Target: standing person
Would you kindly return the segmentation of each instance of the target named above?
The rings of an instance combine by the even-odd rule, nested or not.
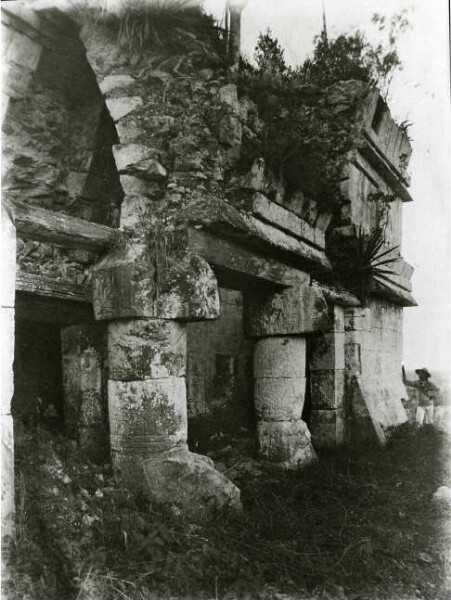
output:
[[[402,370],[403,383],[407,386],[416,387],[418,402],[416,413],[416,421],[419,426],[426,424],[432,424],[434,419],[434,405],[437,401],[439,397],[439,390],[437,386],[428,380],[432,377],[426,368],[416,369],[415,372],[418,376],[418,380],[414,381],[407,380],[404,367],[403,365]]]

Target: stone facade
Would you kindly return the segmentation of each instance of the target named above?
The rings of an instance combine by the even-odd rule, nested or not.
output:
[[[3,307],[10,351],[6,353],[6,371],[11,376],[15,319],[51,323],[60,330],[66,429],[89,453],[102,454],[107,430],[113,466],[119,480],[198,518],[204,507],[240,509],[239,489],[216,470],[211,460],[187,450],[189,418],[221,410],[237,413],[252,406],[260,458],[283,468],[297,468],[316,459],[315,449],[376,434],[384,442],[388,427],[405,422],[400,368],[403,306],[414,305],[409,281],[413,270],[400,257],[390,278],[373,278],[366,305],[350,291],[331,287],[335,248],[361,230],[372,232],[384,219],[386,249],[401,243],[401,202],[410,200],[405,166],[411,153],[408,141],[374,91],[363,98],[357,82],[341,82],[327,96],[333,110],[358,96],[355,143],[342,187],[344,201],[335,215],[322,209],[301,192],[291,196],[259,157],[243,168],[242,155],[264,126],[253,101],[241,95],[227,70],[192,64],[186,78],[148,67],[156,57],[146,49],[138,62],[117,44],[117,35],[104,19],[81,19],[81,12],[6,6],[3,15],[7,64],[3,126],[5,133],[4,190],[7,209],[5,216],[13,285]],[[13,472],[10,403],[14,382],[6,377],[6,403],[2,415],[5,472]],[[4,492],[6,522],[13,509],[12,479]],[[391,203],[380,205],[389,194]],[[14,286],[17,308],[14,318]]]

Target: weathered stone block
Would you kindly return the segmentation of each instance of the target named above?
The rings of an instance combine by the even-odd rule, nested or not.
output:
[[[143,106],[143,102],[141,97],[137,96],[137,97],[106,98],[106,104],[109,112],[112,118],[116,122],[122,118],[134,111],[139,107]]]
[[[109,75],[103,79],[99,85],[100,90],[103,94],[107,94],[115,89],[128,87],[137,82],[134,78],[128,75]]]
[[[113,462],[120,471],[122,459],[133,458],[137,461],[154,456],[177,446],[186,445],[187,433],[187,417],[186,386],[184,377],[171,377],[163,379],[149,379],[135,382],[108,380],[108,398],[110,429],[110,438]]]
[[[42,47],[38,42],[23,34],[18,32],[16,32],[9,45],[6,57],[6,60],[31,70],[35,70],[39,61],[42,49]]]
[[[257,424],[257,429],[259,452],[262,457],[287,469],[297,468],[309,463],[316,459],[316,455],[311,444],[311,437],[306,423],[301,420],[296,421],[274,422],[259,421]]]
[[[345,369],[345,355],[344,351],[345,341],[345,334],[340,332],[335,333],[326,333],[313,339],[311,344],[312,348],[310,370]]]
[[[219,317],[219,301],[217,281],[212,269],[205,260],[197,256],[188,257],[170,262],[168,257],[165,271],[160,278],[155,275],[155,263],[147,246],[135,243],[132,247],[116,250],[97,264],[93,274],[93,306],[95,315],[98,320],[112,320],[120,318],[144,317],[155,318],[197,320],[211,319]]]
[[[237,111],[239,110],[239,103],[238,99],[237,86],[231,83],[226,85],[219,88],[218,93],[219,100],[220,102],[229,106]]]
[[[305,362],[306,342],[305,338],[297,337],[268,337],[256,341],[254,348],[254,377],[290,377],[301,378],[305,377]]]
[[[325,239],[324,232],[311,225],[285,208],[271,201],[262,194],[256,191],[253,198],[252,209],[255,214],[285,231],[309,242],[321,248],[325,248]],[[262,184],[264,187],[264,180]]]
[[[192,519],[203,520],[217,516],[218,511],[231,510],[235,512],[241,512],[242,508],[239,489],[224,475],[215,469],[213,461],[208,457],[177,449],[144,461],[143,467],[146,486],[144,491],[154,500],[181,512]]]
[[[222,118],[219,124],[219,138],[220,142],[228,146],[229,146],[229,157],[232,159],[236,159],[240,156],[242,137],[242,125],[240,119],[236,116],[232,114],[225,114]]]
[[[129,175],[120,175],[120,183],[125,195],[125,197],[121,206],[121,211],[124,210],[124,202],[126,202],[128,198],[136,196],[140,197],[144,196],[155,199],[163,196],[160,183],[147,180],[140,177]]]
[[[102,333],[91,326],[72,325],[61,329],[63,390],[66,433],[74,439],[78,440],[82,450],[94,460],[104,458],[105,450],[107,446],[107,429],[104,414],[104,401],[106,401],[106,392],[103,388],[104,375],[103,370],[103,346]]]
[[[346,308],[344,313],[345,327],[345,331],[367,331],[371,329],[371,309],[367,308]]]
[[[310,380],[311,392],[311,408],[317,410],[322,409],[336,409],[342,407],[344,399],[344,388],[345,374],[344,370],[320,370],[311,372]]]
[[[305,198],[304,202],[301,216],[305,221],[313,226],[317,220],[318,209],[316,201],[311,199]]]
[[[347,371],[359,373],[362,371],[361,350],[361,344],[357,343],[345,343],[345,367]]]
[[[345,330],[345,326],[344,307],[337,305],[332,305],[333,331],[339,333],[346,331]]]
[[[301,418],[305,399],[306,378],[264,378],[256,378],[254,382],[254,401],[255,411],[259,419],[267,421],[280,421],[297,420]]]
[[[254,161],[250,170],[247,174],[242,177],[240,183],[242,188],[256,191],[263,192],[268,188],[268,182],[265,175],[265,163],[263,158],[259,158]]]
[[[75,197],[83,195],[82,193],[87,181],[89,174],[88,172],[73,171],[69,171],[66,180],[66,186],[69,194]]]
[[[313,444],[315,448],[334,447],[344,442],[344,433],[345,433],[343,417],[341,412],[336,410],[312,410],[310,414],[310,430]]]
[[[14,531],[14,515],[15,511],[14,496],[14,492],[15,486],[14,481],[14,445],[13,422],[11,415],[0,415],[1,435],[1,529],[2,541],[7,536],[12,536]]]
[[[250,337],[263,337],[267,336],[304,334],[316,331],[327,331],[331,326],[327,304],[323,294],[319,289],[308,285],[299,284],[269,297],[249,297],[246,302],[246,334]]]
[[[167,170],[157,161],[158,154],[154,148],[150,148],[142,145],[132,143],[128,144],[117,145],[113,146],[113,153],[116,163],[117,170],[121,174],[128,174],[138,173],[144,178],[153,181],[159,181],[163,179],[167,176]]]
[[[173,321],[154,319],[145,319],[147,320],[115,321],[108,324],[108,353],[109,375],[110,379],[131,381],[152,378],[167,378],[172,376],[181,377],[186,374],[186,331],[184,325]]]
[[[31,70],[16,64],[11,64],[10,66],[6,65],[7,73],[4,73],[3,93],[12,98],[17,99],[23,98],[26,94],[34,76],[34,72]]]

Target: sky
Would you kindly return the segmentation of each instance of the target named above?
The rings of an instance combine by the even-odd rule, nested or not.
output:
[[[412,279],[414,294],[419,306],[404,309],[404,341],[403,359],[407,368],[425,367],[451,371],[450,349],[451,331],[450,245],[451,233],[450,207],[451,201],[451,131],[448,0],[324,0],[328,32],[331,37],[360,28],[371,41],[378,41],[381,35],[370,21],[373,14],[378,13],[389,17],[406,9],[411,28],[402,35],[397,46],[404,69],[394,76],[388,99],[392,115],[400,122],[407,120],[413,123],[408,133],[413,139],[413,153],[409,169],[412,177],[411,192],[415,202],[404,204],[402,257],[416,269]],[[242,13],[242,53],[252,57],[258,35],[269,27],[284,49],[287,62],[294,64],[301,62],[311,51],[313,37],[322,29],[323,0],[247,0]],[[225,0],[205,0],[205,8],[217,16],[223,13]]]

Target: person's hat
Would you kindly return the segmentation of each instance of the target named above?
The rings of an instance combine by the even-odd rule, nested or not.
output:
[[[423,374],[428,378],[432,377],[431,376],[431,375],[427,369],[425,368],[419,368],[421,369],[416,369],[415,372],[418,375]]]

